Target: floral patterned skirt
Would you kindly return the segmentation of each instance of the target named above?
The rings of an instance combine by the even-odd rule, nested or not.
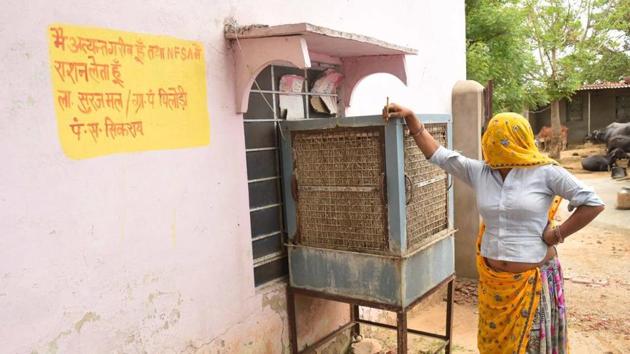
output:
[[[565,303],[562,270],[557,256],[540,266],[540,272],[542,287],[541,295],[539,305],[535,315],[531,330],[527,347],[527,353],[532,353],[561,354],[568,353],[567,328],[566,308]]]

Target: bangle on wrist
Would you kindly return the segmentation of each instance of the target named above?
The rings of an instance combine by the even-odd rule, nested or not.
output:
[[[557,244],[555,229],[557,227],[554,225],[550,225],[543,233],[542,241],[548,246],[553,246]],[[548,231],[551,232],[551,240],[548,241],[546,235]]]
[[[553,229],[554,234],[557,245],[559,243],[563,243],[564,239],[560,232],[560,226],[555,226]]]
[[[554,246],[556,243],[547,242],[546,237],[545,239],[544,235],[543,233],[543,237],[542,239],[544,243],[548,246]]]
[[[421,134],[425,129],[423,125],[421,125],[419,130],[418,128],[418,131],[412,133],[410,129],[409,132],[410,130],[410,136],[415,138],[417,136]]]

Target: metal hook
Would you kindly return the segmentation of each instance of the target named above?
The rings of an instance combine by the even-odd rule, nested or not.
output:
[[[291,193],[293,198],[297,203],[299,199],[298,188],[298,183],[297,176],[294,174],[292,174],[291,181]]]
[[[384,204],[386,204],[387,200],[386,187],[386,177],[385,173],[381,173],[380,185],[381,193],[381,202]]]
[[[405,189],[407,196],[406,201],[406,205],[408,205],[412,202],[413,198],[413,183],[410,177],[406,174],[404,175],[405,179]],[[408,181],[408,185],[407,183]]]

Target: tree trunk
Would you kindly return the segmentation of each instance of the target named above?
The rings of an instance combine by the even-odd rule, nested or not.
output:
[[[560,108],[559,100],[554,100],[551,104],[551,121],[552,135],[550,145],[549,154],[551,158],[556,159],[560,158],[560,153],[562,149],[561,127],[560,114],[559,108]]]

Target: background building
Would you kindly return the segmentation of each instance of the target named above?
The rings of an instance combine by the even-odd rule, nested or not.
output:
[[[568,127],[568,144],[581,144],[588,133],[595,129],[601,129],[613,122],[630,122],[630,81],[626,82],[621,81],[616,83],[608,82],[584,85],[568,100],[564,99],[560,101],[560,116],[562,124]],[[530,121],[536,134],[544,126],[550,126],[550,109],[544,107],[536,113],[530,113]]]

